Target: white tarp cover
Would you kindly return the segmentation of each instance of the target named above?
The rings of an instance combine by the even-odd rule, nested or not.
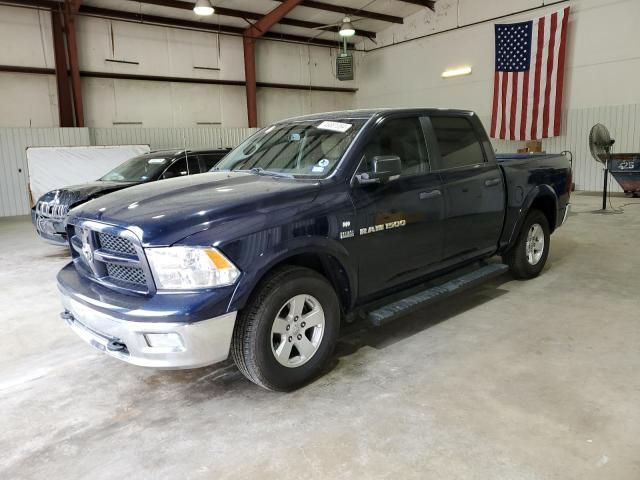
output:
[[[117,146],[88,146],[66,147],[29,147],[26,151],[30,185],[33,201],[37,201],[40,196],[49,191],[67,186],[91,182],[101,177],[118,165],[131,158],[142,154],[149,153],[150,149],[149,145],[119,145]]]

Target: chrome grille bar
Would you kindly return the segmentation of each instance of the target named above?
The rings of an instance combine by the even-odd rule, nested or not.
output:
[[[105,286],[117,290],[145,294],[155,292],[155,285],[140,241],[132,231],[94,221],[81,221],[68,226],[74,262],[80,273]]]

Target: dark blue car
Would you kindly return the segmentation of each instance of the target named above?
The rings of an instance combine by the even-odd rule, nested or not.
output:
[[[31,212],[32,222],[39,237],[51,244],[64,246],[69,245],[65,228],[66,217],[70,209],[95,198],[120,190],[144,183],[182,176],[197,174],[208,171],[214,166],[228,153],[230,149],[203,149],[201,150],[167,150],[155,151],[132,158],[119,165],[99,179],[92,182],[60,188],[47,192],[38,199]]]
[[[262,129],[235,149],[210,173],[131,187],[70,210],[67,230],[73,261],[61,270],[57,279],[64,306],[63,318],[84,340],[114,357],[137,365],[162,368],[194,368],[225,360],[230,353],[241,371],[252,381],[271,390],[296,389],[321,373],[331,356],[341,323],[367,316],[374,323],[385,321],[442,295],[508,269],[519,279],[539,275],[548,255],[550,234],[563,223],[568,213],[571,178],[570,162],[560,154],[497,159],[479,120],[472,112],[424,109],[341,111],[289,119]],[[484,261],[499,254],[505,263]]]

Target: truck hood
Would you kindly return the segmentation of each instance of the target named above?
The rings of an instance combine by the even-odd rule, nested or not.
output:
[[[144,246],[163,246],[170,245],[193,234],[252,214],[257,211],[264,214],[272,210],[294,207],[314,200],[319,183],[243,172],[211,172],[202,174],[166,180],[136,186],[90,201],[70,211],[70,222],[74,224],[74,219],[84,219],[93,220],[130,229],[141,239]]]

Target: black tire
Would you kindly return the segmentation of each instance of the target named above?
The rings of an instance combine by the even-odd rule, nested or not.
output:
[[[241,372],[251,381],[267,389],[277,391],[289,391],[294,390],[308,383],[322,373],[330,359],[336,343],[340,321],[340,309],[338,299],[333,288],[326,278],[311,269],[295,266],[285,266],[268,275],[259,285],[246,306],[239,314],[234,330],[231,349],[232,358]],[[288,301],[298,295],[310,295],[318,301],[324,314],[324,329],[314,354],[300,366],[290,367],[285,366],[278,361],[272,349],[273,336],[272,327],[276,318]]]
[[[530,279],[539,275],[544,267],[548,257],[550,242],[550,230],[548,221],[545,215],[539,210],[531,210],[526,217],[518,236],[516,242],[510,250],[503,255],[503,260],[509,267],[512,274],[519,279]],[[542,255],[536,263],[532,264],[527,257],[527,238],[530,231],[534,225],[539,225],[542,229],[544,241],[544,245],[542,249]]]

